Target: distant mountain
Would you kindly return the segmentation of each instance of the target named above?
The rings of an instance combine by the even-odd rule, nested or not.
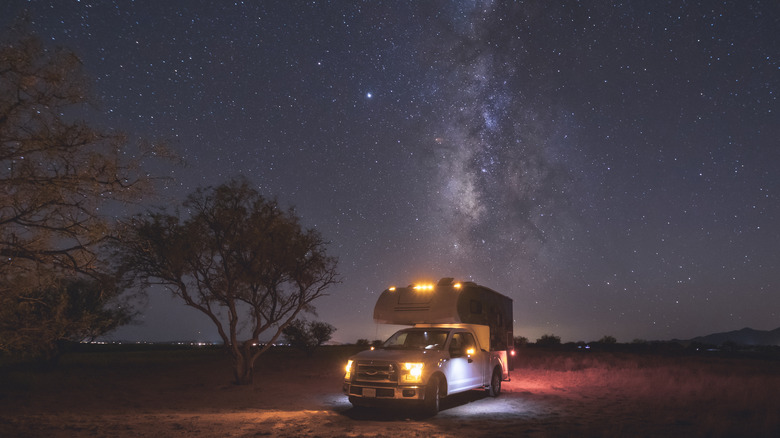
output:
[[[742,328],[744,329],[728,332],[711,334],[690,339],[690,342],[696,342],[713,345],[720,345],[726,342],[733,342],[742,345],[769,345],[780,346],[780,328],[769,331],[756,330],[749,328]]]

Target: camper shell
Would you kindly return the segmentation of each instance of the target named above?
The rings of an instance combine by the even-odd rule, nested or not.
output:
[[[427,326],[453,324],[473,324],[486,326],[487,330],[479,329],[481,345],[489,347],[489,351],[507,351],[513,349],[513,300],[487,287],[471,282],[457,282],[452,278],[447,277],[440,280],[435,285],[421,284],[404,287],[390,287],[381,294],[375,306],[373,318],[378,323],[402,325]]]
[[[377,349],[366,350],[351,357],[347,363],[343,389],[352,404],[357,406],[372,405],[387,401],[404,400],[422,402],[426,411],[435,414],[438,410],[440,398],[454,393],[481,388],[493,396],[498,396],[502,381],[510,379],[511,359],[513,352],[513,320],[511,299],[491,289],[472,282],[459,282],[446,276],[434,284],[430,283],[388,288],[380,294],[374,309],[374,320],[379,323],[412,326],[396,333]]]

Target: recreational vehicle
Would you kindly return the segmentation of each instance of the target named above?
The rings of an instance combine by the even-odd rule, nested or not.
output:
[[[500,394],[502,381],[509,380],[513,350],[513,320],[511,299],[488,288],[471,282],[460,282],[450,278],[443,278],[436,283],[422,283],[401,287],[391,287],[382,292],[375,306],[374,315],[375,322],[411,326],[395,333],[379,347],[356,354],[347,361],[343,390],[354,406],[371,406],[395,400],[421,403],[429,415],[438,412],[440,399],[454,393],[481,388],[494,397]]]

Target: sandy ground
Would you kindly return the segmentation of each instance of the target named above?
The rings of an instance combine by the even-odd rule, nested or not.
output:
[[[193,358],[185,355],[161,361],[137,354],[119,362],[102,363],[95,358],[68,364],[53,373],[5,375],[0,394],[0,437],[194,437],[219,436],[250,437],[259,436],[364,437],[407,436],[411,437],[590,436],[780,436],[780,397],[770,396],[752,403],[738,390],[734,394],[696,390],[667,391],[663,394],[637,389],[648,382],[632,382],[622,378],[612,383],[586,371],[553,371],[518,367],[498,398],[487,397],[483,391],[473,391],[448,397],[442,404],[442,410],[436,417],[422,418],[412,409],[369,410],[353,408],[341,393],[343,354],[322,354],[318,351],[311,360],[296,352],[276,353],[260,360],[254,386],[232,386],[228,360],[212,351]],[[762,382],[775,388],[770,393],[780,390],[780,370],[772,372],[778,361],[760,364]]]

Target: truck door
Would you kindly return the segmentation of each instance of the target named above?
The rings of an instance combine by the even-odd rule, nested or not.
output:
[[[459,392],[463,390],[475,388],[483,385],[486,366],[485,362],[489,356],[478,347],[472,334],[468,332],[457,332],[453,334],[449,347],[450,360],[448,362],[447,379],[448,377],[448,392]]]

